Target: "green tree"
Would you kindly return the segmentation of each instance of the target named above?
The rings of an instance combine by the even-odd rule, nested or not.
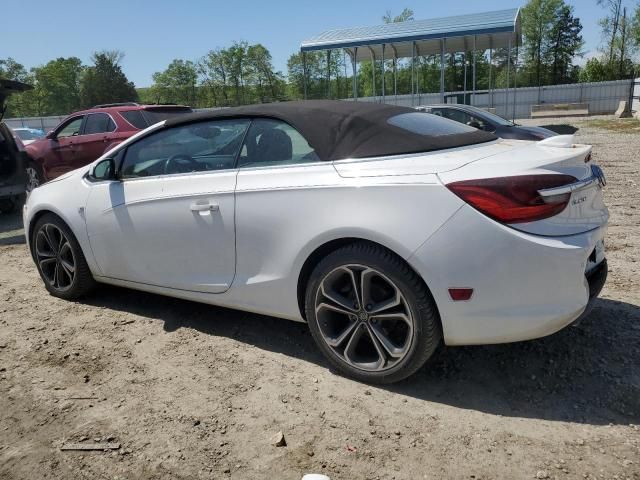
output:
[[[573,6],[563,4],[559,9],[557,18],[550,33],[550,37],[549,48],[545,57],[546,64],[550,64],[550,76],[549,80],[551,84],[556,84],[569,83],[575,79],[572,75],[575,69],[572,63],[574,58],[582,55],[581,50],[584,46],[584,42],[581,33],[583,28],[579,18],[575,17],[573,13]]]
[[[32,69],[35,82],[33,95],[35,104],[33,113],[37,115],[64,115],[82,108],[80,89],[81,91],[81,81],[85,68],[78,57],[61,58],[50,61],[46,64]]]
[[[636,7],[631,24],[632,31],[631,31],[634,44],[637,48],[640,48],[640,2]]]
[[[634,73],[633,56],[638,47],[637,34],[637,29],[640,29],[640,16],[638,12],[640,6],[637,7],[633,17],[627,15],[627,9],[622,4],[622,0],[598,0],[598,4],[607,9],[607,15],[600,21],[605,47],[603,51],[604,59],[600,59],[599,62],[605,64],[605,80],[628,78]],[[595,70],[599,72],[603,69],[599,68]]]
[[[188,60],[174,59],[164,71],[153,73],[153,79],[154,83],[150,90],[151,96],[155,99],[155,103],[174,103],[195,106],[197,98],[196,89],[198,74],[196,66],[192,61]]]
[[[580,82],[599,82],[609,80],[611,76],[609,65],[606,59],[600,59],[595,57],[588,60],[583,68],[581,69],[579,78]]]
[[[553,31],[560,10],[563,5],[563,0],[530,0],[522,10],[522,23],[524,60],[530,72],[534,74],[535,84],[540,85],[544,84],[544,62],[550,49]]]
[[[608,45],[608,62],[611,67],[614,62],[614,53],[619,31],[620,20],[622,13],[622,0],[597,0],[598,4],[607,10],[608,14],[599,22],[602,30],[603,36],[605,38]]]
[[[229,71],[231,67],[228,62],[229,58],[221,48],[209,51],[198,63],[198,71],[202,79],[202,84],[214,106],[230,106],[231,104],[229,97]]]
[[[389,9],[382,18],[383,22],[387,24],[392,23],[397,23],[414,20],[414,14],[413,10],[408,8],[404,8],[402,12],[397,16],[393,16]]]
[[[262,103],[279,100],[283,99],[285,95],[283,81],[280,75],[274,71],[272,63],[272,57],[269,51],[261,44],[247,46],[247,73],[245,76],[253,86],[254,93],[257,97],[256,100]]]
[[[33,90],[31,90],[20,94],[9,97],[5,114],[6,118],[15,117],[30,116],[35,115],[34,110],[34,102],[35,98]],[[10,57],[4,59],[0,59],[0,78],[18,81],[32,85],[36,82],[33,75],[27,71],[25,67]]]
[[[80,96],[81,104],[86,108],[99,104],[134,101],[138,101],[138,95],[133,83],[129,81],[121,69],[120,64],[124,54],[118,51],[103,51],[94,53],[92,60],[94,65],[87,68],[82,77],[80,84]]]

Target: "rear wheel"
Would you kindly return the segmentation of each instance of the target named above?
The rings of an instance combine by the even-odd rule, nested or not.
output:
[[[42,170],[34,161],[30,161],[27,166],[26,170],[27,178],[26,188],[26,192],[29,193],[34,189],[42,184],[46,181],[42,172]]]
[[[65,299],[76,299],[88,293],[95,285],[95,281],[92,276],[82,251],[75,237],[67,225],[58,216],[51,214],[47,214],[38,219],[34,227],[31,242],[32,251],[38,270],[47,290],[53,295]]]
[[[435,351],[441,340],[440,320],[433,300],[427,288],[415,272],[401,259],[383,247],[359,241],[341,248],[333,252],[318,264],[311,275],[306,294],[306,315],[314,340],[333,366],[343,374],[361,381],[373,383],[392,383],[408,377],[420,368]]]

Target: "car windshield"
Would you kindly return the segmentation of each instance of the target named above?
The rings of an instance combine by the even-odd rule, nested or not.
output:
[[[476,107],[470,106],[465,106],[464,110],[470,113],[475,113],[483,117],[492,123],[503,126],[514,126],[514,123],[500,116],[485,110]]]
[[[178,107],[176,108],[160,108],[146,109],[141,111],[142,115],[148,123],[149,126],[176,116],[187,114],[193,112],[191,108],[185,107],[182,108]]]
[[[39,139],[44,138],[44,133],[36,130],[28,130],[19,129],[13,131],[20,139],[24,141],[35,140]]]

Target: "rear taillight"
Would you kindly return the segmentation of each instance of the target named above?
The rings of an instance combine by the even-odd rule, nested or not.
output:
[[[550,174],[546,175],[529,175],[480,179],[455,182],[445,185],[456,195],[479,211],[501,223],[519,223],[535,221],[553,216],[564,210],[570,199],[571,193],[559,195],[543,200],[538,191],[544,189],[558,187],[575,182],[576,178],[569,175]]]

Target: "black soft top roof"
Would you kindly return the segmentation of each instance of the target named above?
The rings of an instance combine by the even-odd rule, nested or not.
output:
[[[189,114],[169,119],[165,122],[166,127],[205,120],[244,117],[262,117],[278,119],[290,124],[300,132],[314,149],[321,160],[337,160],[349,158],[360,158],[432,151],[469,145],[495,140],[495,136],[487,132],[478,130],[462,133],[452,129],[455,133],[448,135],[423,135],[389,124],[387,120],[399,114],[418,113],[415,109],[384,104],[364,102],[320,100],[310,100],[253,105]]]

